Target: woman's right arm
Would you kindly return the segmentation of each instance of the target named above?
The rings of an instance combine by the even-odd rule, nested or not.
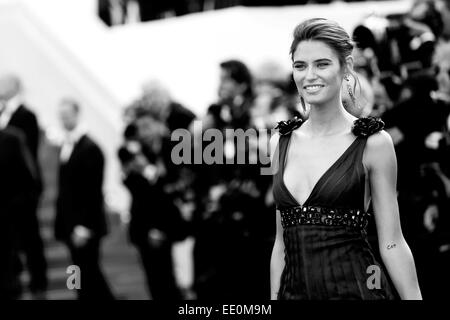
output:
[[[280,285],[280,280],[282,272],[284,268],[284,252],[283,229],[281,223],[281,218],[279,210],[276,210],[276,235],[271,257],[270,268],[271,295],[272,301],[277,299],[278,292]],[[278,168],[278,159],[279,154],[277,150],[278,146],[279,138],[279,134],[275,133],[270,140],[270,150],[272,163],[272,167]]]
[[[281,219],[279,210],[276,210],[276,235],[271,257],[270,268],[271,295],[271,300],[276,300],[278,293],[280,285],[280,281],[281,275],[285,265],[284,258],[284,251],[283,230],[281,224]]]

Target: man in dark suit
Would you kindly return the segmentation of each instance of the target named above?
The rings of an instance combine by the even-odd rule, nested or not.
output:
[[[14,269],[15,256],[16,252],[15,225],[18,214],[16,213],[23,211],[23,206],[36,187],[35,183],[34,172],[28,151],[25,146],[24,139],[20,132],[11,128],[0,129],[0,217],[2,225],[2,230],[0,233],[0,255],[1,259],[0,268],[0,299],[15,299],[19,296],[17,275]],[[0,105],[0,114],[2,109]]]
[[[38,209],[40,196],[42,192],[42,182],[40,169],[38,159],[39,133],[39,125],[35,114],[22,102],[21,97],[22,86],[19,78],[13,75],[6,75],[0,78],[0,99],[4,101],[4,109],[0,117],[0,128],[5,127],[14,128],[22,132],[26,146],[31,156],[31,160],[36,171],[37,187],[34,192],[29,198],[23,210],[23,216],[18,219],[19,223],[16,229],[19,236],[18,238],[20,251],[25,254],[27,267],[30,274],[30,279],[29,288],[34,298],[40,299],[45,298],[45,292],[47,288],[47,263],[45,258],[43,241],[40,232],[39,222],[37,213]]]
[[[79,124],[79,115],[80,111],[78,103],[71,99],[65,99],[60,103],[59,114],[66,134],[65,141],[61,149],[59,172],[59,187],[56,207],[55,230],[55,237],[66,244],[70,252],[73,264],[80,268],[81,276],[81,289],[77,291],[79,299],[113,299],[113,296],[100,268],[100,254],[101,240],[107,233],[107,229],[102,188],[103,183],[104,159],[103,153],[96,143],[82,130]]]

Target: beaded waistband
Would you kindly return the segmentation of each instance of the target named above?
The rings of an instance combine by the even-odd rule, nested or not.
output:
[[[281,217],[281,221],[283,228],[298,225],[314,225],[337,226],[349,226],[362,229],[366,228],[370,214],[370,213],[355,209],[333,209],[315,206],[298,206],[294,207],[280,209]]]

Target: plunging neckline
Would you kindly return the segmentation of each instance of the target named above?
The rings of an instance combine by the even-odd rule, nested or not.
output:
[[[348,147],[344,151],[330,166],[319,178],[314,185],[309,195],[303,203],[303,205],[296,199],[290,191],[285,184],[284,179],[284,174],[292,136],[292,132],[289,136],[288,144],[285,151],[283,162],[283,166],[281,172],[281,185],[284,190],[289,197],[297,204],[295,205],[302,207],[308,204],[308,203],[318,187],[322,182],[330,173],[335,166],[337,166],[348,153],[355,144],[359,137],[356,137]]]

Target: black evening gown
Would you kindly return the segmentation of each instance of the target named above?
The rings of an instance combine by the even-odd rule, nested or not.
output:
[[[280,128],[279,153],[279,168],[274,177],[273,192],[277,208],[281,213],[285,251],[285,266],[281,276],[278,300],[348,300],[353,299],[362,300],[393,299],[398,298],[381,265],[376,259],[368,240],[366,230],[369,214],[364,210],[365,176],[362,158],[368,134],[358,134],[353,142],[331,167],[321,176],[304,204],[300,205],[284,184],[283,178],[286,156],[292,130],[283,133]],[[375,273],[371,266],[376,266],[380,280],[377,286],[370,278]]]

